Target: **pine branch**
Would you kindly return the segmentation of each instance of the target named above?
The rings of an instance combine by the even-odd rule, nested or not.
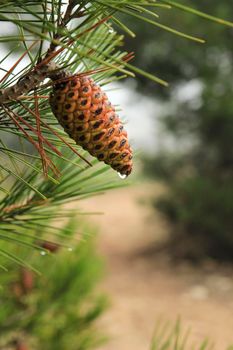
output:
[[[10,22],[18,32],[0,38],[1,43],[10,42],[16,44],[0,62],[5,64],[12,53],[19,53],[19,47],[23,52],[10,69],[6,71],[1,82],[0,99],[0,131],[5,135],[0,144],[1,163],[0,168],[0,191],[2,195],[0,199],[0,238],[11,240],[22,240],[21,244],[35,245],[35,232],[42,228],[45,221],[52,226],[49,220],[72,215],[63,209],[62,205],[70,201],[84,198],[121,185],[113,176],[105,175],[109,167],[99,165],[98,161],[86,160],[87,154],[78,147],[60,128],[51,111],[48,100],[52,85],[67,80],[76,75],[80,76],[91,75],[102,87],[110,81],[140,74],[161,84],[168,85],[163,80],[133,66],[129,61],[134,55],[122,51],[123,35],[118,35],[112,24],[116,23],[127,35],[135,36],[120,15],[123,14],[181,36],[201,42],[198,38],[175,30],[157,20],[157,12],[159,8],[164,11],[176,6],[183,10],[200,14],[172,1],[157,2],[141,0],[124,0],[117,2],[113,0],[82,1],[70,0],[62,14],[62,0],[47,1],[16,1],[5,1],[0,4],[0,23]],[[17,149],[8,146],[8,135],[17,139]],[[28,61],[22,69],[16,72],[19,62],[23,63],[27,57]],[[14,260],[13,254],[2,251],[3,255]],[[213,17],[202,14],[206,19],[217,20]],[[87,168],[83,160],[95,166]],[[28,41],[33,41],[31,46],[27,47]],[[22,264],[16,257],[15,261]],[[48,229],[50,233],[56,230]],[[29,230],[28,237],[24,236]],[[43,172],[47,177],[43,178]]]
[[[190,349],[205,350],[209,350],[213,349],[213,345],[208,339],[204,339],[198,346],[191,345],[191,341],[189,341],[190,333],[190,328],[186,332],[182,332],[180,319],[179,318],[173,326],[168,322],[166,322],[159,320],[156,325],[151,345],[151,350],[186,350]]]
[[[40,66],[39,70],[37,67],[25,75],[21,77],[20,78],[16,83],[16,84],[12,86],[5,89],[1,89],[0,92],[0,104],[4,104],[14,100],[16,100],[20,97],[26,94],[37,87],[41,82],[49,76],[51,72],[58,69],[58,66],[53,62],[48,63],[50,64]]]

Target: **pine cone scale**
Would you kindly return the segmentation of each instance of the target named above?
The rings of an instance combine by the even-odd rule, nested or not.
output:
[[[106,95],[96,83],[90,77],[76,77],[71,78],[69,81],[56,84],[53,92],[50,96],[50,102],[52,110],[59,122],[64,128],[71,138],[75,140],[77,144],[81,146],[85,149],[93,156],[104,162],[123,175],[129,175],[132,170],[132,151],[129,144],[127,134],[118,116],[115,111],[115,109],[109,101]]]

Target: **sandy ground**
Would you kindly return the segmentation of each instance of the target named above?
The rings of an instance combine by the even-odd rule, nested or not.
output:
[[[195,268],[185,263],[173,267],[167,256],[153,257],[141,254],[144,249],[154,244],[167,234],[168,230],[167,224],[146,202],[151,195],[158,195],[160,188],[155,184],[144,184],[109,192],[102,196],[89,199],[82,202],[82,209],[94,211],[99,210],[106,213],[101,216],[93,216],[91,220],[99,227],[99,250],[105,258],[107,267],[106,276],[101,287],[110,297],[111,306],[102,319],[101,325],[110,338],[109,342],[100,348],[103,350],[149,350],[152,336],[156,322],[160,318],[174,322],[179,316],[184,330],[192,329],[188,350],[194,345],[194,349],[199,349],[198,344],[206,337],[210,338],[215,344],[214,350],[225,350],[228,346],[233,344],[233,272],[231,268],[220,267],[210,262],[205,263],[202,268]]]

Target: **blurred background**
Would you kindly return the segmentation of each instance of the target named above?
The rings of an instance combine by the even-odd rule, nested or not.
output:
[[[160,12],[160,18],[164,23],[207,40],[204,45],[191,42],[134,20],[127,19],[127,24],[137,35],[134,40],[126,36],[126,47],[136,53],[134,63],[139,67],[157,75],[169,82],[169,88],[164,88],[144,78],[130,79],[121,84],[114,84],[114,91],[110,92],[112,100],[121,107],[127,122],[127,128],[135,149],[138,153],[132,187],[109,193],[101,197],[85,201],[88,209],[100,208],[105,214],[91,220],[99,225],[99,248],[106,261],[107,274],[102,286],[111,297],[112,306],[103,318],[103,325],[110,334],[112,340],[101,350],[135,350],[148,349],[156,320],[160,317],[174,321],[179,316],[184,326],[192,329],[192,339],[195,350],[199,340],[208,337],[215,343],[215,349],[221,350],[233,343],[233,276],[232,272],[233,248],[233,88],[232,80],[233,72],[233,30],[201,19],[195,16],[174,10]],[[188,1],[184,3],[219,17],[232,20],[231,4],[228,0],[212,1]]]
[[[103,195],[85,200],[78,206],[87,211],[101,211],[104,215],[92,216],[87,221],[98,230],[97,249],[105,262],[105,275],[97,289],[109,297],[110,305],[98,322],[103,332],[109,338],[107,344],[99,346],[100,350],[135,350],[150,349],[154,329],[157,319],[170,320],[173,324],[179,317],[185,329],[191,328],[190,340],[196,350],[201,340],[207,337],[213,341],[216,350],[223,350],[233,343],[233,159],[233,65],[233,29],[209,22],[196,16],[173,9],[172,11],[159,11],[161,21],[177,29],[206,39],[206,45],[195,43],[163,31],[131,18],[127,18],[127,24],[137,35],[135,39],[126,36],[126,50],[136,52],[133,64],[169,82],[169,87],[165,88],[139,76],[134,80],[130,79],[107,86],[106,91],[115,105],[120,105],[135,152],[135,169],[131,179],[131,186],[109,192]],[[186,4],[225,19],[232,20],[232,4],[227,0],[206,0],[204,5],[201,0],[186,1]]]

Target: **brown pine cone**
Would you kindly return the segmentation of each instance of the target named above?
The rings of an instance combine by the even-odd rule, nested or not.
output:
[[[132,150],[129,144],[127,134],[113,106],[109,101],[106,95],[96,83],[90,77],[74,76],[65,81],[54,85],[53,93],[50,96],[50,102],[52,110],[59,122],[64,128],[71,138],[75,140],[77,144],[81,146],[93,156],[109,165],[122,175],[128,176],[132,170]]]

